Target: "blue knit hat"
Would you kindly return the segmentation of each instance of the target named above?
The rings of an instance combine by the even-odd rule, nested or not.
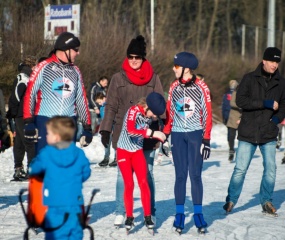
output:
[[[192,69],[190,70],[195,70],[198,66],[198,60],[194,54],[187,52],[180,52],[174,56],[174,65],[178,65],[182,67]]]
[[[163,114],[165,111],[166,107],[166,103],[164,97],[160,94],[156,92],[152,92],[147,96],[146,101],[148,107],[154,114],[158,116]]]

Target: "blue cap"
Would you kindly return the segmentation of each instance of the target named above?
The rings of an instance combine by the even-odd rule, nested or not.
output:
[[[178,65],[182,67],[187,68],[194,70],[198,67],[198,60],[194,54],[187,52],[180,52],[174,56],[174,65]]]
[[[166,107],[166,103],[164,97],[160,94],[156,92],[152,92],[147,96],[146,101],[148,107],[154,114],[158,116],[163,114],[165,111]]]

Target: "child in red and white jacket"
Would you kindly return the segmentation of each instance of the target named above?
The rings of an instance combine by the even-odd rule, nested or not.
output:
[[[164,142],[166,138],[165,134],[159,131],[154,131],[148,128],[153,118],[158,117],[165,112],[166,104],[164,97],[160,94],[152,91],[146,98],[141,98],[136,105],[130,107],[125,116],[122,129],[117,146],[117,160],[124,182],[124,200],[127,218],[125,222],[125,226],[127,230],[131,229],[134,221],[133,212],[133,193],[134,187],[133,172],[135,172],[141,193],[141,199],[144,212],[145,224],[148,228],[153,228],[154,224],[151,218],[151,210],[150,191],[147,179],[147,165],[143,151],[143,138],[154,138],[158,139],[162,142]]]

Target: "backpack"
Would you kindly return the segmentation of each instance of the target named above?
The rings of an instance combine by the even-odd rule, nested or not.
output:
[[[29,240],[29,230],[32,229],[37,235],[37,229],[42,228],[45,232],[49,231],[53,231],[58,229],[64,225],[68,218],[68,214],[67,212],[62,223],[58,226],[54,228],[45,228],[44,225],[45,216],[49,208],[43,204],[43,178],[38,176],[34,176],[29,178],[29,185],[28,189],[21,189],[19,193],[19,199],[22,211],[26,220],[27,227],[24,233],[24,240]],[[82,206],[82,216],[80,220],[82,225],[83,229],[87,228],[90,233],[90,240],[94,240],[94,233],[92,228],[87,223],[88,219],[88,215],[91,207],[91,204],[96,193],[100,191],[99,189],[94,189],[92,192],[91,198],[87,207],[86,212],[84,206]],[[28,203],[27,210],[25,210],[22,197],[23,193],[28,191]]]
[[[17,116],[19,109],[21,99],[22,100],[18,94],[17,89],[19,84],[24,83],[26,86],[29,80],[29,76],[24,73],[21,73],[17,75],[17,79],[14,82],[12,92],[8,102],[8,108],[9,108],[7,116],[9,118],[14,118]]]

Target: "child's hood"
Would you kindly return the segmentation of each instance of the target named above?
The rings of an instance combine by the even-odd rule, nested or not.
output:
[[[67,167],[74,164],[74,163],[78,157],[79,151],[79,149],[74,145],[76,144],[72,142],[68,147],[64,148],[59,148],[55,146],[52,147],[54,155],[57,157],[53,157],[52,160],[55,164],[61,167]]]

